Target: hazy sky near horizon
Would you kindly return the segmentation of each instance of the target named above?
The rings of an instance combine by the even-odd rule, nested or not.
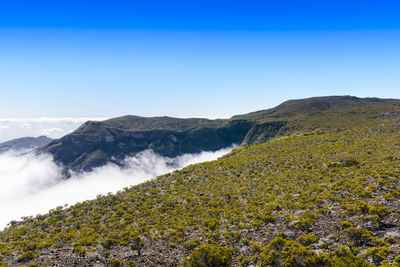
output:
[[[17,1],[5,0],[0,2],[0,118],[69,117],[111,117],[129,114],[148,116],[165,115],[181,117],[225,117],[271,107],[289,99],[326,95],[346,95],[400,98],[400,4],[395,1],[314,0],[236,1],[173,1],[74,1]]]

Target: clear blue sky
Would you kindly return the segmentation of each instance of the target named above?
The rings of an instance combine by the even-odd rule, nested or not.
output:
[[[290,0],[262,1],[207,1],[157,1],[153,0],[133,1],[74,1],[45,1],[1,0],[0,7],[0,118],[19,117],[67,117],[98,116],[107,117],[131,114],[147,116],[164,115],[183,117],[197,116],[208,117],[224,117],[272,107],[287,99],[326,95],[349,95],[400,98],[400,3],[393,1]]]

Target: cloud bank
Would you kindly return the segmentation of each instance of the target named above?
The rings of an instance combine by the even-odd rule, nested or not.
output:
[[[38,118],[0,118],[0,142],[2,142],[21,137],[25,137],[29,136],[34,137],[42,135],[45,135],[51,138],[59,138],[71,132],[80,126],[80,125],[89,120],[98,121],[108,119],[101,117],[67,117],[59,118],[43,117]]]
[[[50,155],[35,155],[31,153],[22,154],[15,151],[0,154],[0,230],[12,220],[18,220],[23,216],[33,216],[46,213],[57,206],[71,205],[75,203],[94,198],[98,195],[117,191],[129,186],[138,184],[155,177],[195,163],[214,160],[230,152],[233,146],[213,152],[202,152],[198,154],[187,154],[174,158],[162,157],[149,150],[141,152],[134,157],[125,158],[126,168],[121,168],[115,165],[111,164],[95,169],[91,172],[80,174],[73,174],[70,179],[64,180],[61,175],[61,168],[54,163]]]

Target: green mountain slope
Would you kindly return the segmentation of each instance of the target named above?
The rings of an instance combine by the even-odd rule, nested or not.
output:
[[[293,133],[299,131],[304,131],[313,130],[317,128],[322,128],[326,130],[345,128],[349,126],[363,126],[367,125],[377,118],[384,118],[388,116],[396,116],[400,114],[400,100],[394,99],[364,98],[360,98],[349,96],[332,96],[328,97],[315,97],[306,99],[290,100],[283,103],[274,108],[233,117],[232,119],[246,120],[255,122],[255,124],[245,138],[244,144],[258,144],[264,142],[277,135],[281,136]]]
[[[367,125],[371,119],[382,118],[389,116],[395,116],[400,113],[400,100],[368,98],[359,98],[348,96],[331,96],[287,101],[274,108],[243,115],[235,116],[228,120],[184,119],[165,117],[157,117],[149,118],[134,116],[126,116],[99,122],[87,122],[74,132],[41,148],[40,151],[52,153],[56,162],[63,164],[66,170],[87,171],[110,162],[118,164],[127,156],[131,156],[146,149],[150,149],[163,156],[173,157],[186,153],[197,153],[204,150],[213,151],[229,146],[233,143],[245,145],[259,144],[267,141],[277,136],[287,135],[295,132],[313,130],[317,128],[328,130],[343,128],[349,125]]]
[[[49,138],[45,136],[40,136],[38,137],[24,137],[15,139],[1,143],[0,144],[0,152],[2,152],[10,150],[31,149],[42,146],[46,145],[52,141],[53,139]]]
[[[4,261],[13,266],[18,264],[37,263],[41,266],[56,264],[60,266],[106,265],[117,266],[367,266],[400,266],[400,214],[400,119],[398,103],[393,100],[380,100],[373,105],[369,99],[366,107],[359,106],[360,113],[344,112],[344,108],[354,110],[347,105],[334,111],[341,116],[328,118],[315,125],[318,115],[310,115],[310,122],[304,115],[288,114],[285,126],[295,122],[304,125],[304,129],[293,129],[291,134],[276,137],[265,143],[237,148],[230,154],[216,161],[197,164],[133,187],[67,208],[58,207],[47,214],[11,223],[9,227],[0,233],[0,252]],[[263,123],[254,112],[249,119]],[[298,111],[305,114],[310,111]]]
[[[219,119],[215,120],[211,120],[200,118],[182,119],[164,116],[165,117],[146,117],[132,116],[130,115],[111,119],[103,121],[102,124],[103,126],[108,127],[128,130],[133,131],[141,131],[164,130],[182,132],[192,129],[203,127],[217,127],[221,125],[226,120]],[[76,133],[84,132],[90,125],[86,124],[79,129]]]

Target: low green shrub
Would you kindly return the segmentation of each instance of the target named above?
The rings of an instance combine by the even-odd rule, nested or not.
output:
[[[301,236],[298,239],[301,244],[305,246],[307,246],[314,243],[317,243],[319,239],[318,236],[311,234],[305,234]]]
[[[121,261],[118,259],[114,259],[110,261],[110,267],[120,267],[121,265]]]
[[[18,259],[18,262],[27,262],[32,260],[38,257],[38,253],[36,252],[30,251],[26,251],[25,253],[24,251]]]
[[[262,252],[260,255],[264,264],[268,266],[329,266],[329,260],[323,255],[318,255],[312,250],[294,241],[284,239],[283,237],[277,237],[264,247]]]
[[[225,248],[206,243],[201,246],[197,249],[192,252],[188,258],[184,261],[183,265],[189,267],[222,267],[226,266],[227,267],[231,265],[233,249],[231,248]]]
[[[375,265],[379,265],[391,252],[391,250],[387,247],[370,247],[365,254],[365,257],[371,257],[373,262]]]

